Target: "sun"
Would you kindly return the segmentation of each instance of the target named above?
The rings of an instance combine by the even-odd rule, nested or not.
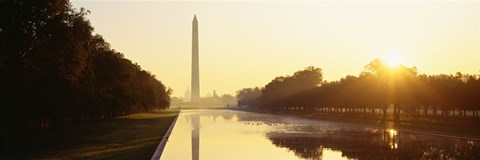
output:
[[[386,56],[385,56],[384,60],[386,64],[390,66],[391,67],[396,67],[404,63],[403,57],[399,56],[401,55],[395,54],[390,54]]]

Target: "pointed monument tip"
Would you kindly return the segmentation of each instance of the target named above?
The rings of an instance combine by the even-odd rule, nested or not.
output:
[[[196,19],[196,14],[194,14],[194,19]]]

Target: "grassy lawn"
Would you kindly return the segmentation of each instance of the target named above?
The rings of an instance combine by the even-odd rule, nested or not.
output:
[[[10,151],[10,155],[9,159],[150,159],[161,140],[175,117],[179,111],[152,111],[154,112],[134,114],[96,123],[88,123],[53,129],[49,129],[31,132],[26,132],[12,136],[12,143],[9,147]]]

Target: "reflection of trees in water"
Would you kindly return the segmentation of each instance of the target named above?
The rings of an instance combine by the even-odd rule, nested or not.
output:
[[[376,129],[350,126],[344,126],[333,123],[323,123],[316,121],[301,120],[280,116],[266,116],[258,115],[252,116],[248,114],[238,114],[238,121],[254,121],[261,122],[267,125],[274,124],[277,130],[287,132],[271,132],[266,135],[277,147],[286,148],[294,152],[296,156],[305,159],[321,159],[323,148],[329,148],[335,151],[340,151],[343,157],[359,159],[460,159],[464,160],[480,158],[480,141],[472,141],[408,133],[391,130]]]
[[[288,117],[242,112],[236,112],[227,111],[223,112],[212,112],[209,114],[201,114],[211,119],[222,118],[226,120],[233,120],[243,122],[247,125],[263,125],[272,127],[270,131],[266,136],[276,147],[286,148],[294,153],[298,157],[304,159],[317,160],[322,159],[322,155],[326,154],[323,149],[329,149],[340,152],[343,157],[358,159],[445,159],[463,159],[461,160],[476,159],[480,156],[480,141],[472,141],[416,134],[380,129],[366,128],[362,126],[352,125],[322,121],[315,121]],[[187,121],[191,120],[187,117]]]
[[[338,130],[334,132],[322,133],[293,133],[271,132],[266,135],[277,147],[287,148],[295,153],[295,155],[303,159],[310,159],[314,160],[321,159],[323,148],[329,148],[335,151],[341,151],[343,157],[361,159],[463,159],[475,159],[480,157],[480,145],[478,141],[470,141],[454,139],[447,139],[439,137],[412,134],[400,132],[397,135],[387,130],[354,131],[350,130]]]
[[[237,113],[233,112],[202,112],[201,115],[201,117],[205,117],[206,118],[215,120],[215,119],[219,118],[223,118],[225,120],[231,120],[237,118]],[[189,116],[185,116],[185,117],[188,123],[191,119],[189,118],[192,116],[198,115],[199,114],[195,111],[183,111],[186,112],[190,112],[192,113],[188,113]]]
[[[303,137],[284,137],[280,138],[269,138],[275,146],[285,148],[287,148],[295,153],[295,155],[301,158],[305,159],[320,160],[322,155],[322,151],[323,147],[320,145],[322,144],[319,139],[315,138]]]
[[[464,160],[471,159],[479,159],[480,157],[480,145],[478,141],[467,141],[457,140],[456,143],[444,144],[446,143],[444,140],[442,146],[431,144],[428,146],[430,150],[425,151],[422,158],[425,159],[460,159]],[[439,142],[437,143],[441,143],[443,142]]]

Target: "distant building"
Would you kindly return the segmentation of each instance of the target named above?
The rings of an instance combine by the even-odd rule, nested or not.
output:
[[[186,102],[191,101],[191,93],[189,87],[187,87],[187,88],[184,95],[183,100]]]

